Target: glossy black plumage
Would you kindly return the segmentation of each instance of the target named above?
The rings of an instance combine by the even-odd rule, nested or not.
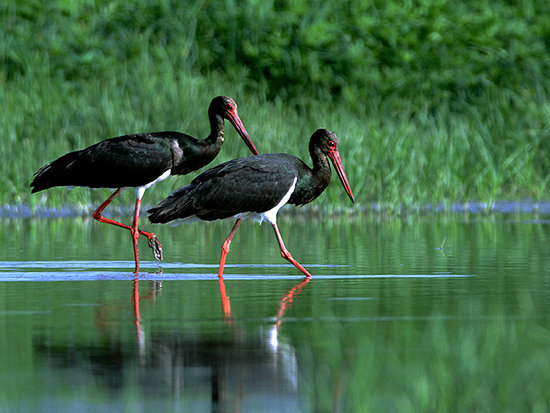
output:
[[[211,132],[205,140],[199,140],[183,133],[167,131],[162,132],[131,134],[107,139],[83,149],[68,153],[41,168],[36,174],[30,185],[33,193],[57,186],[83,186],[97,188],[119,188],[92,215],[99,221],[130,229],[134,240],[135,272],[139,269],[137,238],[141,235],[147,236],[156,258],[162,259],[162,248],[155,235],[141,230],[137,228],[141,198],[148,187],[170,175],[184,175],[209,164],[218,155],[224,140],[224,119],[229,120],[252,152],[258,153],[238,115],[236,103],[230,98],[225,96],[218,96],[211,101],[208,111]],[[101,216],[102,211],[118,194],[123,187],[136,187],[136,206],[132,227]]]
[[[319,129],[311,136],[309,148],[313,163],[312,168],[293,155],[283,153],[267,154],[236,159],[221,164],[208,170],[197,177],[189,185],[175,191],[158,205],[148,211],[150,221],[154,223],[164,223],[178,219],[190,219],[213,220],[234,217],[239,218],[226,243],[229,244],[233,233],[242,218],[250,215],[267,220],[274,226],[281,248],[281,252],[290,255],[282,243],[276,227],[276,215],[279,208],[286,203],[297,205],[307,204],[319,196],[329,184],[331,176],[330,158],[351,200],[354,199],[342,166],[338,151],[338,139],[334,133],[325,129]],[[297,267],[307,275],[307,270]],[[289,260],[296,265],[291,256]],[[221,263],[219,276],[223,266]]]
[[[31,183],[32,193],[57,186],[84,186],[98,188],[142,187],[154,181],[167,171],[172,175],[183,175],[199,169],[212,161],[220,151],[224,138],[224,118],[230,119],[253,153],[258,154],[238,117],[234,101],[230,98],[221,96],[212,100],[209,109],[209,118],[211,126],[211,133],[205,140],[199,140],[183,133],[169,131],[133,134],[107,139],[83,149],[68,153],[41,168]],[[230,111],[234,112],[234,120],[230,116]]]
[[[165,223],[175,219],[182,219],[193,216],[203,220],[212,220],[230,218],[239,213],[252,212],[261,213],[274,208],[287,192],[297,174],[295,163],[302,162],[297,158],[287,154],[266,154],[232,160],[214,167],[203,173],[193,180],[190,185],[176,190],[156,207],[149,210],[149,219],[153,222]],[[272,185],[266,185],[266,177],[272,181]]]

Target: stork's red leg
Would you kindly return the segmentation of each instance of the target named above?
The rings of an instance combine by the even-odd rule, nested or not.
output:
[[[137,197],[135,208],[134,217],[131,229],[133,244],[135,260],[135,269],[134,273],[138,274],[139,270],[139,257],[138,248],[139,232],[138,228],[139,214],[141,199]]]
[[[93,218],[100,222],[113,225],[130,230],[131,231],[134,245],[134,252],[136,263],[135,273],[137,273],[139,269],[138,253],[137,248],[137,238],[141,235],[147,237],[150,246],[153,250],[154,255],[157,260],[162,261],[162,247],[155,234],[140,230],[137,227],[139,216],[139,212],[141,199],[137,197],[133,223],[132,226],[129,226],[114,220],[102,216],[103,211],[112,201],[115,197],[119,195],[121,188],[119,188],[93,212]]]
[[[112,201],[120,192],[122,188],[119,188],[103,203],[95,210],[92,217],[100,222],[109,224],[121,227],[130,230],[132,229],[132,227],[119,222],[113,220],[109,218],[106,218],[101,215],[102,212]],[[149,239],[152,237],[156,237],[155,233],[150,233],[142,230],[138,230],[139,234],[145,236]]]
[[[103,202],[93,213],[93,218],[101,222],[106,223],[124,228],[131,229],[128,226],[118,222],[102,216],[101,214],[103,211],[121,191],[121,188],[119,188],[109,196],[106,201]]]
[[[228,318],[231,316],[230,303],[229,298],[226,293],[226,290],[224,282],[223,277],[219,277],[219,286],[223,312],[225,317]]]
[[[233,237],[239,225],[242,220],[240,217],[235,223],[230,233],[224,242],[222,246],[222,252],[219,269],[218,276],[219,278],[223,278],[223,274],[226,258],[227,255],[230,249],[230,245]]]
[[[272,224],[279,244],[281,255],[282,257],[291,263],[303,273],[307,277],[311,277],[311,274],[299,263],[295,260],[285,246],[278,228],[276,224]]]

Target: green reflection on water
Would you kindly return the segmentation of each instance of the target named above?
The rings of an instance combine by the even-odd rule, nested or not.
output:
[[[270,225],[244,224],[235,237],[227,264],[281,264],[285,267],[228,268],[230,273],[265,274],[267,279],[225,281],[231,305],[231,319],[224,318],[215,268],[200,270],[212,275],[212,281],[186,280],[161,282],[139,281],[139,320],[136,315],[130,239],[127,232],[82,220],[0,221],[1,260],[129,260],[128,271],[120,274],[121,281],[39,282],[0,282],[0,404],[16,412],[24,399],[30,411],[74,407],[78,400],[83,411],[93,406],[133,409],[138,407],[207,410],[214,406],[214,393],[230,412],[237,405],[264,411],[299,408],[303,411],[546,411],[550,402],[550,367],[547,354],[550,343],[550,258],[547,250],[550,225],[527,216],[465,217],[436,216],[403,220],[378,219],[307,221],[286,217],[280,220],[281,231],[290,251],[302,264],[345,265],[312,267],[313,279],[285,300],[301,280],[273,280],[273,274],[300,275],[280,257]],[[154,229],[163,243],[168,262],[217,264],[221,245],[231,227],[231,222],[208,224],[201,223]],[[319,275],[469,275],[462,278],[314,278]],[[153,259],[144,242],[141,248],[146,260]]]
[[[306,220],[283,216],[278,222],[285,242],[297,260],[304,264],[347,265],[352,267],[337,269],[343,274],[409,274],[446,272],[463,273],[505,272],[524,270],[528,272],[544,271],[548,262],[545,254],[549,238],[549,224],[545,221],[535,221],[529,216],[468,217],[458,216],[433,216],[403,219],[390,219],[366,218],[349,221],[345,219],[325,220]],[[134,260],[128,231],[84,219],[53,219],[49,220],[2,220],[0,260]],[[231,229],[232,221],[185,224],[174,227],[144,223],[142,228],[156,232],[163,244],[166,262],[218,264],[222,243]],[[245,221],[237,231],[227,260],[228,264],[288,264],[281,257],[270,225]],[[145,240],[140,239],[140,255],[142,260],[153,262],[153,256]],[[290,265],[284,274],[299,275]],[[335,272],[329,269],[315,268],[313,274],[324,271]]]

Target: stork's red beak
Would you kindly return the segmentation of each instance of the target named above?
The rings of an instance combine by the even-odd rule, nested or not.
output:
[[[355,200],[349,184],[348,180],[344,171],[340,156],[338,150],[335,149],[330,151],[328,155],[335,168],[339,178],[346,192],[354,204]]]
[[[236,108],[235,111],[228,113],[228,119],[237,131],[242,138],[245,143],[254,155],[258,155],[259,153],[254,145],[237,113]]]

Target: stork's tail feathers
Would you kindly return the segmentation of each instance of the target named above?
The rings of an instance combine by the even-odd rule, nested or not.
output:
[[[75,180],[74,175],[72,172],[72,166],[78,158],[81,151],[75,151],[64,155],[52,162],[45,165],[36,172],[33,180],[29,186],[32,188],[31,193],[33,193],[57,186],[64,186],[78,184]]]
[[[187,217],[189,215],[187,211],[192,208],[192,199],[187,194],[191,188],[191,184],[190,186],[183,187],[175,191],[157,205],[147,211],[149,221],[152,223],[166,223],[178,219]]]

